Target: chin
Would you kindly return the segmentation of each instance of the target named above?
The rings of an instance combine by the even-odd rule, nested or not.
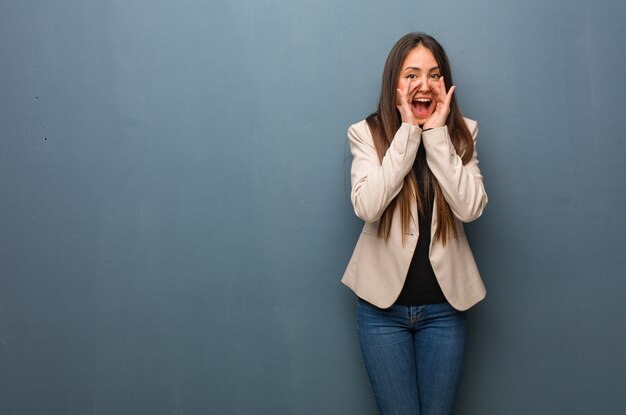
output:
[[[418,126],[422,127],[426,122],[432,115],[432,113],[430,113],[426,116],[417,116],[415,113],[414,115],[417,122]]]
[[[416,117],[416,119],[418,126],[422,127],[428,119],[428,117],[424,118],[421,117],[419,118]]]

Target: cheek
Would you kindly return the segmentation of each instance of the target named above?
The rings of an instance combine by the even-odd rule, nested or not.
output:
[[[406,86],[407,80],[403,78],[402,78],[398,81],[397,85],[397,89],[403,90]]]

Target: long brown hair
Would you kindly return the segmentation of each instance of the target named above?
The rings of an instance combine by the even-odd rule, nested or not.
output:
[[[373,136],[374,144],[381,164],[384,156],[402,122],[396,106],[396,90],[403,64],[409,52],[421,45],[430,50],[438,64],[441,74],[444,78],[447,92],[453,84],[451,71],[447,56],[441,45],[432,37],[424,33],[409,33],[398,40],[388,55],[383,72],[381,90],[377,110],[366,119]],[[401,191],[391,202],[383,213],[378,226],[378,235],[388,239],[391,227],[393,213],[396,208],[400,208],[403,239],[408,230],[411,219],[411,202],[416,199],[419,215],[430,216],[428,200],[433,200],[430,191],[430,183],[434,191],[434,198],[436,202],[438,221],[434,237],[445,245],[448,237],[456,235],[456,229],[452,212],[436,179],[426,164],[422,163],[422,170],[424,185],[424,201],[413,170],[404,178],[404,183]],[[446,121],[451,140],[464,165],[471,159],[474,149],[473,141],[453,94],[450,106],[450,111]]]

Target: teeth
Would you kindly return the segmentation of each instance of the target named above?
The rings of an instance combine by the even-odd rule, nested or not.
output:
[[[422,98],[418,98],[416,99],[415,100],[415,101],[422,102],[430,102],[430,99]]]

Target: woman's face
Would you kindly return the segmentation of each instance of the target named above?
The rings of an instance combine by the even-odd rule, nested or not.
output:
[[[410,81],[409,90],[418,83],[419,85],[413,96],[412,109],[415,117],[419,125],[423,125],[432,114],[436,106],[431,89],[431,84],[438,81],[441,76],[440,69],[431,51],[421,44],[410,51],[402,65],[400,76],[398,81],[397,88],[403,90]]]

